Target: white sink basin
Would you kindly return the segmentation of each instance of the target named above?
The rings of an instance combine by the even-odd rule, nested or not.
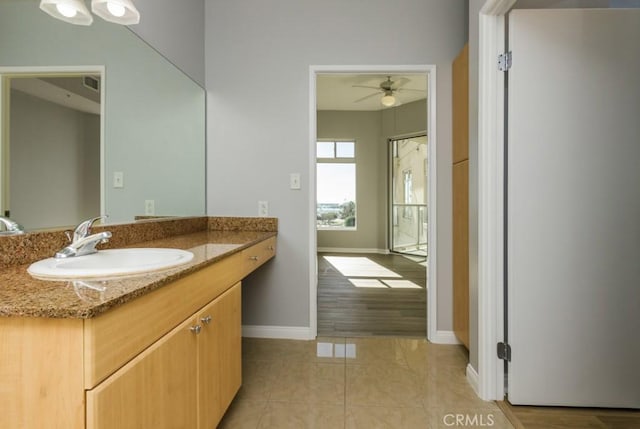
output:
[[[128,248],[124,249],[112,249],[102,250],[92,254],[62,259],[50,258],[36,262],[29,266],[28,271],[33,277],[48,279],[93,278],[98,277],[102,278],[138,274],[172,268],[187,263],[192,260],[194,256],[191,252],[178,249],[156,248]]]

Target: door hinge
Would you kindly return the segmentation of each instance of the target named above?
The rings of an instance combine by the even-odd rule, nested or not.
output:
[[[510,345],[503,342],[499,342],[497,345],[497,355],[499,359],[505,360],[509,362],[511,361],[511,349]]]
[[[508,52],[498,55],[498,67],[500,71],[507,71],[511,68],[512,64],[512,51],[508,51]]]

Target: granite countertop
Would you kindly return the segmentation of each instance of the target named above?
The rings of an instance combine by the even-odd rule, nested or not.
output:
[[[276,232],[242,231],[205,231],[138,243],[127,247],[152,247],[185,249],[194,253],[194,259],[187,264],[171,269],[127,277],[114,278],[105,280],[72,280],[56,281],[35,279],[27,273],[28,264],[7,267],[0,270],[0,317],[84,318],[95,317],[110,309],[156,289],[275,235]],[[103,286],[107,289],[102,292],[91,288],[92,285]]]

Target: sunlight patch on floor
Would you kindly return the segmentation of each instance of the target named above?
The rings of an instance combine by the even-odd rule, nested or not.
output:
[[[390,280],[384,279],[383,282],[391,288],[396,288],[401,289],[399,288],[412,289],[422,289],[422,287],[413,282],[412,282],[408,280]]]
[[[388,286],[384,284],[378,279],[358,279],[350,278],[349,281],[353,286],[360,288],[387,288]]]
[[[324,258],[342,274],[347,277],[367,277],[378,278],[382,277],[389,278],[401,278],[401,276],[366,257],[353,257],[331,256],[324,256]]]
[[[422,287],[413,282],[406,280],[377,279],[376,279],[348,278],[349,282],[355,287],[360,288],[381,288],[404,289],[422,289]]]

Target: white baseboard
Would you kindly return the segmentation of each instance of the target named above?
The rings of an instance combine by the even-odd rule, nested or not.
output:
[[[461,344],[455,335],[453,331],[446,331],[438,330],[433,337],[429,339],[432,343],[441,344]]]
[[[476,395],[480,397],[479,390],[479,376],[475,369],[472,367],[470,363],[469,363],[466,368],[466,376],[467,380],[473,389],[476,394]]]
[[[373,254],[388,254],[391,252],[386,249],[364,248],[348,248],[326,247],[318,247],[317,250],[318,252],[333,253],[361,253],[368,254],[366,253]]]
[[[316,338],[311,335],[311,331],[309,327],[298,327],[276,326],[246,325],[242,325],[242,336],[252,338],[286,339],[305,340],[311,340]]]

